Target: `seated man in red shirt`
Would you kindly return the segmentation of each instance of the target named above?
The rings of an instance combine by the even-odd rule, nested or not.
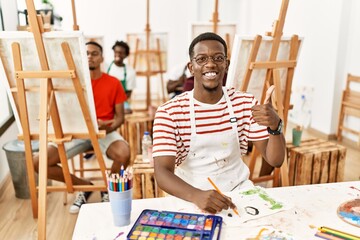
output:
[[[99,143],[102,153],[107,155],[106,156],[113,161],[111,172],[118,173],[122,166],[127,167],[129,163],[130,155],[129,145],[120,134],[116,131],[124,121],[124,102],[126,99],[126,94],[119,80],[107,74],[101,72],[100,65],[103,61],[102,48],[98,43],[94,42],[86,42],[88,60],[90,72],[94,100],[98,124],[100,130],[106,130],[106,137],[99,139]],[[58,181],[65,182],[62,169],[59,164],[60,160],[56,144],[49,142],[48,151],[48,178]],[[92,148],[90,140],[76,139],[65,144],[67,157],[70,158],[82,152]],[[81,205],[85,203],[92,192],[79,192],[73,204],[69,209],[70,213],[78,213]],[[90,181],[76,177],[75,175],[70,175],[74,185],[92,185]],[[37,155],[34,159],[35,171],[39,172],[39,158]],[[102,192],[102,201],[108,201],[108,197],[107,193]]]

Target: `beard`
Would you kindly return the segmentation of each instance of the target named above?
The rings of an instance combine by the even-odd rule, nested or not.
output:
[[[219,85],[213,87],[209,87],[205,85],[203,85],[203,87],[206,91],[210,92],[214,92],[217,91],[217,90],[219,86]]]
[[[92,71],[96,69],[95,67],[89,67],[89,70]]]

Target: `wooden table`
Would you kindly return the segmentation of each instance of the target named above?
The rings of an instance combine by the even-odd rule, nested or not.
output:
[[[318,184],[267,189],[268,193],[288,203],[294,204],[291,209],[241,224],[239,227],[228,227],[224,225],[221,234],[221,240],[233,239],[242,240],[257,233],[261,227],[272,227],[292,234],[299,239],[320,239],[313,236],[317,230],[313,226],[319,227],[324,226],[336,229],[355,235],[360,235],[360,229],[341,220],[337,215],[337,209],[340,204],[346,201],[360,197],[360,181],[349,182],[322,184]],[[86,204],[82,205],[77,220],[73,235],[73,240],[88,239],[114,239],[120,232],[124,233],[116,240],[125,239],[127,234],[143,209],[153,209],[175,211],[191,206],[196,209],[194,205],[190,203],[174,197],[165,197],[161,198],[133,200],[133,208],[131,216],[131,222],[129,226],[121,227],[117,227],[113,226],[111,211],[109,203],[100,203]]]
[[[291,143],[287,143],[288,160],[289,170],[289,181],[290,185],[316,184],[323,183],[339,182],[343,181],[345,160],[346,156],[346,149],[344,146],[324,140],[318,139],[308,139],[301,142],[300,146],[296,147]]]

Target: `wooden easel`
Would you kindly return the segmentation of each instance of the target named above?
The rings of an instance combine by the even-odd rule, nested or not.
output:
[[[256,69],[266,69],[266,74],[261,97],[261,103],[264,103],[266,90],[271,85],[275,85],[275,92],[276,94],[275,99],[276,103],[275,103],[279,116],[283,120],[284,126],[284,133],[287,125],[287,117],[290,106],[291,87],[298,53],[300,45],[300,41],[295,34],[291,39],[289,60],[285,61],[277,61],[277,56],[284,26],[289,0],[283,0],[282,3],[278,20],[273,23],[273,31],[265,34],[272,37],[272,46],[269,60],[264,62],[256,62],[256,59],[260,45],[262,40],[261,36],[257,35],[254,40],[249,59],[246,72],[243,80],[241,90],[246,91],[248,87],[252,72]],[[274,173],[271,175],[254,178],[253,174],[257,157],[259,156],[259,152],[254,147],[253,149],[249,166],[250,172],[250,179],[256,183],[266,181],[273,179],[273,187],[278,186],[280,177],[281,175],[281,180],[282,186],[289,186],[288,170],[287,155],[285,155],[285,160],[283,164],[280,168],[275,168]],[[287,75],[284,96],[282,96],[280,77],[280,69],[287,69]]]
[[[149,0],[145,0],[147,1],[147,10],[146,8],[147,14],[145,31],[146,37],[146,50],[140,50],[139,47],[140,43],[140,39],[136,39],[136,45],[134,53],[134,57],[133,68],[136,69],[137,60],[140,55],[145,55],[146,63],[146,71],[138,71],[136,72],[138,76],[146,76],[146,110],[148,110],[151,105],[151,77],[155,75],[160,74],[160,79],[162,95],[162,102],[166,102],[166,96],[163,78],[163,74],[166,72],[163,69],[161,56],[160,41],[159,39],[156,39],[156,49],[150,49],[150,40],[151,32],[149,20],[150,11],[149,8]],[[155,71],[151,70],[151,62],[150,58],[155,55],[157,60],[159,69]]]
[[[33,0],[26,0],[28,12],[30,29],[33,34],[41,67],[40,71],[23,71],[22,62],[19,43],[12,43],[12,49],[14,64],[17,89],[13,93],[17,99],[17,109],[20,114],[20,117],[23,133],[19,138],[24,140],[26,161],[32,205],[33,217],[38,219],[38,239],[46,239],[46,196],[47,192],[58,191],[66,191],[70,192],[79,191],[84,191],[107,190],[104,159],[103,158],[98,142],[98,138],[106,136],[104,131],[96,132],[90,114],[80,81],[77,75],[78,74],[68,43],[64,42],[61,44],[68,69],[55,71],[50,70],[43,42],[42,35],[44,31],[41,17],[36,15],[36,11],[34,5]],[[67,160],[64,143],[72,140],[74,138],[90,138],[102,173],[102,177],[104,181],[104,185],[73,185],[70,175]],[[73,83],[73,89],[67,89],[64,91],[75,91],[88,129],[88,133],[84,133],[64,134],[63,131],[55,96],[55,91],[63,91],[60,89],[55,89],[52,83],[52,78],[64,78],[71,79]],[[26,91],[34,91],[34,89],[25,89],[25,80],[34,78],[40,79],[40,90],[39,133],[31,133],[30,128],[26,101]],[[49,139],[57,144],[61,163],[65,180],[65,186],[47,186],[47,149]],[[32,150],[30,141],[39,138],[39,187],[37,188],[35,183]],[[48,123],[50,116],[54,127],[54,134],[48,134]]]
[[[215,4],[214,11],[213,13],[211,22],[213,23],[213,32],[217,34],[218,34],[218,24],[220,21],[218,11],[218,4],[219,0],[215,0]],[[231,56],[231,47],[232,47],[230,43],[230,34],[228,33],[226,33],[225,37],[225,41],[227,44],[227,48],[228,58],[232,57]]]

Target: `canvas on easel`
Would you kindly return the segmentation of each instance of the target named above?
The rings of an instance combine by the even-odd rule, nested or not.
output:
[[[38,217],[39,239],[46,239],[46,193],[53,191],[66,191],[70,192],[79,191],[106,190],[105,163],[97,139],[106,135],[104,132],[98,130],[89,71],[87,60],[83,35],[79,32],[50,32],[37,35],[32,33],[22,32],[0,32],[0,76],[7,90],[19,130],[19,139],[24,140],[26,161],[33,214],[34,218]],[[65,151],[64,143],[78,138],[91,140],[101,171],[104,183],[92,186],[88,185],[73,185],[70,174]],[[65,182],[65,186],[47,186],[47,145],[50,140],[57,144]],[[39,139],[39,186],[36,190],[31,142],[34,139]]]
[[[254,42],[255,36],[244,36],[236,34],[234,40],[234,44],[232,50],[232,55],[230,61],[226,86],[231,87],[252,93],[256,99],[261,100],[264,83],[267,69],[259,69],[251,74],[250,80],[248,86],[244,86],[244,80],[248,67],[248,62]],[[271,52],[273,38],[267,36],[263,36],[255,61],[258,62],[264,62],[268,60]],[[291,45],[291,37],[282,37],[280,42],[279,49],[277,56],[277,61],[285,61],[289,60],[289,57]],[[280,70],[281,86],[282,94],[285,94],[285,86],[287,74],[287,69],[283,68]],[[300,48],[303,41],[300,37]]]
[[[149,48],[153,54],[150,54],[150,71],[155,73],[160,71],[163,72],[167,72],[167,61],[168,37],[167,33],[163,32],[151,32],[149,40]],[[127,33],[127,42],[130,48],[130,54],[128,58],[129,64],[138,72],[143,73],[147,71],[146,54],[146,33]],[[160,67],[158,55],[160,55],[161,63],[161,70]]]
[[[272,103],[283,123],[283,131],[285,134],[287,123],[288,112],[290,108],[290,102],[292,83],[295,69],[297,62],[297,58],[302,40],[301,41],[297,35],[293,35],[290,40],[287,48],[282,43],[283,35],[283,31],[289,0],[283,0],[282,2],[278,19],[274,21],[272,32],[265,32],[266,37],[260,35],[256,35],[253,39],[248,40],[249,44],[242,44],[241,38],[237,40],[236,47],[233,47],[232,62],[230,65],[229,74],[227,80],[227,86],[232,87],[235,83],[240,91],[247,91],[253,93],[262,105],[264,103],[267,89],[273,84],[275,87],[275,93],[272,99]],[[273,187],[279,186],[281,178],[282,186],[289,186],[289,178],[287,158],[287,153],[284,157],[285,160],[280,168],[273,168],[262,158],[262,166],[266,171],[260,171],[262,176],[254,177],[254,172],[256,161],[260,154],[253,146],[249,165],[250,173],[249,178],[255,183],[273,180]],[[254,84],[252,91],[249,91],[249,84]],[[272,44],[265,44],[268,36],[268,41]],[[285,59],[279,58],[282,54]],[[267,46],[267,50],[262,46]],[[241,70],[242,66],[246,67]]]
[[[130,53],[128,59],[129,64],[136,70],[137,77],[142,78],[146,77],[145,107],[141,109],[148,109],[150,105],[155,105],[151,102],[155,99],[157,100],[161,99],[160,102],[165,102],[165,98],[166,94],[165,91],[163,75],[167,70],[167,47],[168,37],[167,33],[161,32],[158,33],[154,32],[147,32],[143,33],[127,33],[127,42],[130,48]],[[132,99],[136,102],[141,99]],[[131,96],[134,98],[135,95]]]
[[[81,32],[54,32],[43,33],[44,44],[48,54],[49,66],[52,70],[61,70],[67,68],[66,61],[61,61],[58,59],[64,59],[60,44],[64,41],[69,43],[81,84],[84,88],[84,95],[88,104],[91,115],[91,119],[96,129],[98,129],[95,110],[87,58],[85,50],[85,42]],[[37,55],[36,47],[32,33],[23,31],[11,32],[0,32],[0,55],[2,67],[0,69],[0,77],[6,87],[9,96],[11,96],[16,84],[15,72],[11,50],[11,43],[18,42],[21,46],[21,53],[24,71],[35,71],[40,69],[40,63],[37,58],[33,57]],[[55,94],[58,107],[61,113],[60,117],[64,133],[83,133],[88,131],[84,119],[78,116],[82,116],[81,108],[78,102],[75,92],[67,91],[73,87],[72,82],[61,78],[53,78],[53,82],[54,88],[58,89]],[[26,95],[27,101],[27,106],[29,118],[30,132],[39,132],[39,120],[38,122],[40,104],[39,100],[40,94],[38,90],[39,86],[39,79],[34,79],[29,81],[25,81],[25,88],[29,89],[33,88],[35,91],[27,91]],[[15,115],[16,121],[20,134],[23,134],[15,98],[10,97],[10,102]],[[53,134],[54,132],[52,121],[50,118],[48,134]]]

